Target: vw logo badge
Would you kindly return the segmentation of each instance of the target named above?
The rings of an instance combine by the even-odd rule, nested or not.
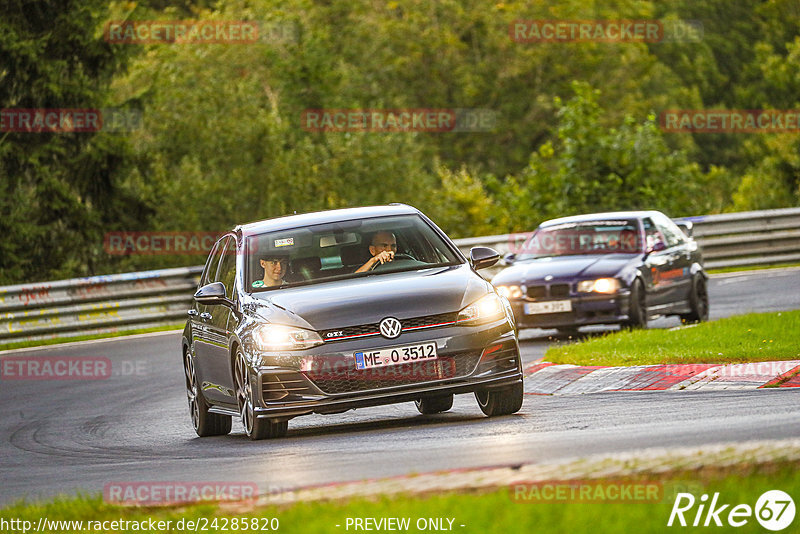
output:
[[[385,338],[389,339],[393,339],[399,336],[402,330],[402,326],[399,320],[393,317],[389,317],[382,320],[379,325],[380,332]]]

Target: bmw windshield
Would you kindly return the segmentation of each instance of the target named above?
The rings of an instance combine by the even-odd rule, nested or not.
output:
[[[538,229],[522,246],[517,256],[517,260],[522,260],[556,256],[585,255],[632,254],[641,252],[641,244],[637,220],[602,220],[600,221],[572,222],[553,225]]]
[[[453,247],[423,219],[415,214],[350,220],[293,228],[249,236],[246,241],[247,275],[246,286],[248,291],[255,292],[301,285],[314,284],[347,278],[454,265],[463,263]]]

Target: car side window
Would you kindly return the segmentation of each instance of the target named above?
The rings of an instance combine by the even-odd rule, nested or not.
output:
[[[235,280],[237,251],[236,246],[236,241],[234,237],[230,237],[225,244],[216,280],[224,284],[226,291],[226,295],[229,299],[233,300]]]
[[[665,238],[659,229],[650,218],[643,218],[643,224],[645,232],[646,246],[647,250],[653,250],[659,242],[665,246],[667,246]]]
[[[215,281],[217,270],[224,245],[223,243],[224,237],[215,243],[206,263],[200,282],[201,287]]]
[[[665,237],[667,247],[671,247],[683,244],[685,241],[684,233],[670,220],[666,217],[656,217],[655,220],[657,226]]]

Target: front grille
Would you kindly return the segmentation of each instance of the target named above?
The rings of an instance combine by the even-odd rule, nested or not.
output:
[[[550,295],[554,297],[565,297],[569,296],[570,292],[570,288],[569,284],[555,284],[550,286]]]
[[[324,372],[309,371],[305,373],[311,381],[325,393],[330,394],[351,393],[407,385],[413,385],[438,380],[463,377],[472,373],[480,358],[480,352],[465,352],[446,356],[442,356],[435,360],[396,365],[387,367],[363,370],[352,369]]]
[[[553,284],[551,285],[542,285],[528,286],[527,291],[527,297],[534,299],[549,297],[568,297],[570,294],[570,284]]]
[[[536,286],[528,286],[527,292],[528,298],[538,298],[545,297],[547,293],[547,289],[546,286],[538,285]]]
[[[373,335],[379,335],[379,327],[378,323],[365,324],[345,327],[326,330],[319,332],[324,341],[331,342],[343,340],[354,337]],[[414,329],[420,329],[428,327],[442,326],[455,322],[457,316],[457,312],[435,314],[403,319],[399,319],[402,325],[403,331]]]

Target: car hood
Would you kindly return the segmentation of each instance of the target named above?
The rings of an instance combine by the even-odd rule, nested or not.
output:
[[[382,274],[253,294],[257,302],[261,303],[257,311],[263,320],[319,330],[374,323],[390,315],[399,319],[457,311],[473,302],[491,290],[490,285],[471,270],[468,264],[406,272]]]
[[[615,276],[641,257],[637,254],[608,254],[606,255],[578,255],[554,257],[547,257],[518,263],[502,271],[492,279],[492,284],[524,284],[530,282],[543,280],[547,276],[551,276],[555,279],[580,279],[598,277]]]

